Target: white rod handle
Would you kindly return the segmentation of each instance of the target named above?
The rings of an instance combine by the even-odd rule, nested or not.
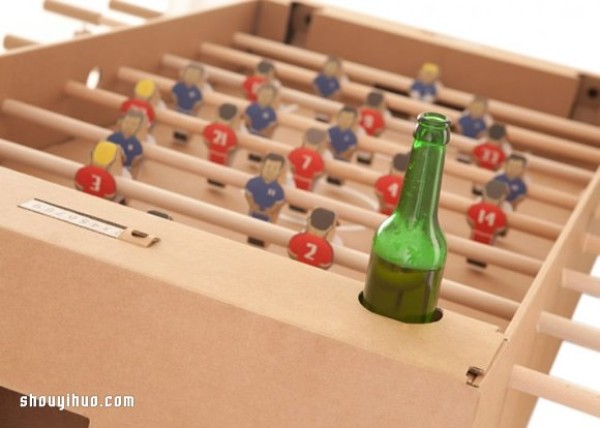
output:
[[[546,399],[589,414],[600,418],[600,392],[588,389],[578,385],[516,364],[511,372],[510,383],[511,388],[531,395]]]
[[[559,339],[600,352],[600,329],[577,322],[546,312],[542,312],[537,326],[538,332],[550,335]]]
[[[600,297],[600,279],[596,278],[584,273],[565,268],[563,269],[562,282],[562,286],[567,289],[595,297]]]

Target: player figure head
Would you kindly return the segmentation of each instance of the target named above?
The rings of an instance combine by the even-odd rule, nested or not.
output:
[[[121,147],[117,144],[107,141],[99,141],[94,147],[91,154],[91,165],[107,170],[115,175],[119,175],[121,173],[123,158],[123,153]]]
[[[438,79],[440,74],[439,66],[437,64],[429,62],[425,62],[421,67],[418,74],[418,80],[426,84],[431,84],[435,83]]]
[[[265,84],[261,84],[257,90],[257,101],[260,106],[265,107],[269,107],[273,105],[276,99],[278,92],[276,87],[272,84],[268,83],[263,83]]]
[[[181,70],[181,80],[187,87],[194,86],[201,86],[202,83],[205,77],[205,71],[204,67],[200,64],[196,62],[191,62]]]
[[[493,204],[497,206],[501,206],[509,192],[508,186],[506,183],[496,180],[492,180],[485,184],[483,191],[483,201],[489,203]]]
[[[356,125],[358,120],[358,112],[354,107],[345,106],[338,112],[337,117],[337,124],[341,130],[353,129]]]
[[[309,128],[306,132],[303,139],[303,147],[311,149],[319,153],[323,151],[324,146],[327,139],[327,133],[321,129],[315,128]]]
[[[503,142],[506,138],[506,129],[505,125],[498,123],[493,123],[490,127],[487,132],[488,136],[488,140],[492,142]]]
[[[410,157],[410,153],[400,153],[402,154],[397,154],[393,157],[390,170],[390,175],[404,175],[407,169],[409,163]]]
[[[260,174],[264,181],[268,183],[272,182],[277,180],[281,174],[285,165],[285,158],[281,155],[274,153],[269,153],[264,159]]]
[[[488,101],[486,97],[476,95],[466,108],[470,116],[474,118],[481,118],[486,115],[488,107]]]
[[[237,127],[236,124],[240,119],[240,115],[239,110],[237,106],[231,103],[225,103],[220,105],[218,111],[218,121],[227,125],[234,129]]]
[[[143,79],[138,81],[134,89],[134,94],[135,98],[143,100],[148,102],[154,105],[159,101],[160,95],[157,89],[156,83],[150,79]]]
[[[255,71],[255,75],[264,77],[267,82],[273,80],[275,76],[275,68],[272,62],[262,59],[257,65]]]
[[[519,154],[511,154],[506,160],[505,164],[504,171],[507,177],[512,180],[517,178],[521,178],[524,174],[526,167],[527,163],[527,159],[523,155]]]
[[[333,234],[336,224],[336,216],[334,212],[323,208],[314,208],[307,219],[307,225],[306,232],[327,239]]]
[[[341,69],[342,67],[340,59],[334,56],[330,56],[326,58],[321,71],[325,76],[332,77],[339,77],[341,73]]]
[[[385,99],[384,95],[381,91],[375,90],[374,91],[370,91],[367,95],[365,102],[365,106],[379,110],[385,109]]]
[[[126,113],[121,119],[120,124],[120,130],[126,138],[137,135],[141,129],[144,122],[146,118],[145,114],[141,111],[136,109],[129,109]]]

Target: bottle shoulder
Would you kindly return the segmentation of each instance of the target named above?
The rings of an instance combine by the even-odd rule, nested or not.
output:
[[[447,254],[447,245],[445,237],[437,222],[428,222],[428,224],[417,224],[409,225],[405,222],[393,216],[385,221],[376,233],[373,240],[373,249],[379,256],[388,261],[404,268],[427,270],[433,270],[444,266]]]

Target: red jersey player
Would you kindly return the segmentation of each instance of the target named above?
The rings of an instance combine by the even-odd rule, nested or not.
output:
[[[154,106],[157,104],[160,98],[155,82],[149,79],[143,79],[138,81],[134,89],[134,97],[127,100],[121,104],[121,111],[124,115],[130,108],[136,108],[144,112],[148,121],[148,126],[152,126],[154,122],[155,118]]]
[[[139,134],[141,141],[155,142],[154,138],[151,134],[155,119],[155,107],[160,101],[160,94],[157,89],[156,84],[152,79],[142,79],[135,85],[133,98],[128,99],[121,104],[120,109],[123,116],[131,109],[139,110],[143,112],[145,116],[145,125],[142,133]]]
[[[506,129],[504,125],[499,123],[495,123],[488,129],[485,141],[474,147],[471,157],[479,167],[494,171],[498,171],[506,160],[511,151],[511,147],[506,138]],[[481,196],[482,192],[481,186],[474,184],[472,187],[472,194]]]
[[[238,146],[237,136],[235,130],[238,127],[240,116],[238,108],[234,104],[228,103],[224,103],[219,107],[217,120],[204,128],[203,133],[203,139],[207,146],[209,152],[208,157],[210,161],[222,165],[229,165],[231,161],[232,155]],[[209,179],[209,183],[223,188],[223,184]]]
[[[507,229],[507,220],[506,215],[501,207],[508,193],[508,186],[503,182],[496,180],[491,180],[485,186],[483,190],[483,200],[474,204],[467,210],[467,220],[471,228],[471,234],[470,239],[487,245],[493,245],[497,236]],[[466,259],[470,263],[482,267],[486,267],[485,263],[471,259]]]
[[[326,209],[320,208],[315,208],[308,218],[306,231],[293,236],[288,243],[288,253],[291,258],[310,265],[324,269],[328,269],[332,265],[334,254],[333,248],[328,240],[333,234],[335,230],[336,218],[335,213]]]
[[[385,130],[385,120],[389,113],[386,108],[385,98],[383,93],[379,91],[372,91],[368,93],[364,106],[359,108],[359,126],[370,136],[377,137]],[[372,160],[372,153],[364,152],[359,152],[357,156],[357,161],[366,164],[371,164]]]
[[[278,82],[275,78],[275,72],[274,65],[269,61],[265,60],[261,60],[256,67],[253,75],[247,77],[243,83],[242,86],[247,99],[252,102],[257,102],[257,91],[259,86],[264,83],[274,83],[277,87]]]
[[[321,153],[322,153],[327,139],[327,133],[317,128],[309,128],[305,134],[302,146],[290,152],[288,156],[296,187],[303,190],[312,191],[316,180],[323,174],[325,166]]]
[[[102,141],[97,143],[92,152],[91,159],[91,164],[81,168],[76,172],[74,180],[77,189],[89,194],[111,200],[115,200],[117,195],[116,188],[116,183],[112,173],[120,174],[122,167],[122,159],[123,155],[120,146],[114,143],[107,141]]]
[[[478,166],[489,170],[496,171],[500,169],[505,160],[507,155],[507,151],[510,151],[510,146],[506,140],[506,129],[504,125],[495,122],[488,130],[486,140],[482,143],[476,146],[473,150],[472,157]]]
[[[380,177],[375,183],[375,192],[379,200],[380,207],[379,212],[388,215],[392,214],[398,203],[401,194],[403,183],[403,176],[408,166],[410,155],[408,154],[397,154],[393,158],[389,174]]]

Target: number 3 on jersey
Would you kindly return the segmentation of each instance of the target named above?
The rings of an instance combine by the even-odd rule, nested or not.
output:
[[[91,176],[92,178],[92,182],[90,186],[91,191],[95,192],[99,192],[101,188],[102,182],[102,177],[96,174],[92,174]]]

